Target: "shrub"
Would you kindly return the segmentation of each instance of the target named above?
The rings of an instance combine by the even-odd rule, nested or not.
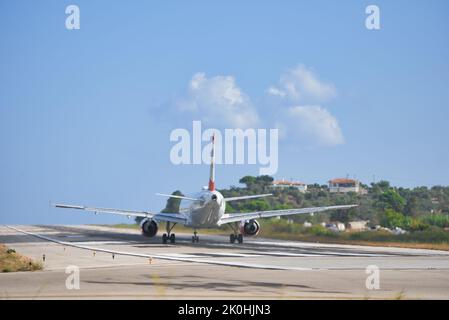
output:
[[[405,228],[406,222],[406,218],[404,215],[399,212],[395,211],[392,209],[386,209],[381,219],[381,222],[382,226],[390,228],[400,227],[401,228]]]
[[[413,231],[422,231],[427,229],[430,228],[430,225],[418,219],[411,218],[407,219],[409,220],[407,227],[408,230]]]
[[[439,214],[428,214],[430,215],[425,215],[420,217],[419,220],[423,223],[433,226],[438,226],[436,227],[444,228],[449,227],[449,215]]]
[[[320,225],[315,225],[311,227],[306,229],[306,233],[316,236],[336,237],[338,236],[336,233],[331,231]]]

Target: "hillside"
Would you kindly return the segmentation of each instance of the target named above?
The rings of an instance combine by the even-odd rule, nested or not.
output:
[[[348,210],[338,210],[317,214],[313,216],[307,215],[298,215],[285,218],[300,223],[307,221],[316,224],[322,222],[339,222],[346,223],[353,220],[368,220],[370,226],[379,225],[390,228],[398,227],[411,231],[422,231],[431,228],[449,228],[449,187],[435,186],[430,188],[424,187],[418,187],[411,189],[391,186],[388,180],[362,186],[368,192],[364,194],[357,194],[353,192],[342,194],[330,193],[327,186],[318,184],[308,185],[308,191],[304,194],[294,187],[278,189],[272,188],[273,177],[263,176],[256,177],[246,176],[239,180],[242,187],[232,186],[228,189],[219,189],[224,197],[229,197],[265,193],[273,193],[273,196],[264,198],[247,200],[227,203],[227,213],[297,208],[305,207],[324,206],[348,204],[358,204],[358,207]],[[162,211],[175,212],[179,209],[179,200],[172,198],[167,201],[167,207]],[[181,195],[180,190],[173,193]]]

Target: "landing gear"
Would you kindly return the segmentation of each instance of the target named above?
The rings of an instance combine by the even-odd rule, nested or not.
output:
[[[230,234],[230,243],[234,244],[236,241],[240,244],[244,243],[243,242],[243,235],[241,234]]]
[[[173,233],[171,233],[171,231],[174,227],[177,224],[175,223],[171,226],[170,227],[170,222],[167,222],[166,227],[167,233],[164,233],[162,237],[162,243],[166,245],[169,240],[171,244],[175,244],[176,238],[175,234]]]
[[[243,242],[243,235],[240,233],[238,233],[238,225],[236,224],[230,224],[231,228],[232,228],[234,233],[232,234],[230,234],[230,243],[234,244],[236,241],[240,244],[244,243]]]
[[[197,232],[198,231],[194,230],[194,236],[192,236],[192,243],[196,243],[194,242],[198,243],[199,239],[198,235],[197,237]]]
[[[173,233],[169,235],[165,233],[164,233],[162,237],[162,240],[163,244],[167,244],[167,243],[169,240],[171,244],[175,244],[176,238],[175,234],[173,234]]]

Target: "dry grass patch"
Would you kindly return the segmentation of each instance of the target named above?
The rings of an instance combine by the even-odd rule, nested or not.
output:
[[[4,245],[0,244],[0,272],[10,272],[27,271],[31,271],[42,270],[43,266],[40,262],[36,262],[31,259],[20,254],[11,249],[9,249]]]

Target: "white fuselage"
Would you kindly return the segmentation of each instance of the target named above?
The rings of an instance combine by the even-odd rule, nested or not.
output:
[[[183,199],[180,204],[180,213],[186,217],[187,221],[186,227],[187,226],[194,228],[216,228],[219,226],[218,222],[225,213],[226,204],[224,199],[220,192],[215,191],[204,190],[190,197],[200,200],[191,200]]]

